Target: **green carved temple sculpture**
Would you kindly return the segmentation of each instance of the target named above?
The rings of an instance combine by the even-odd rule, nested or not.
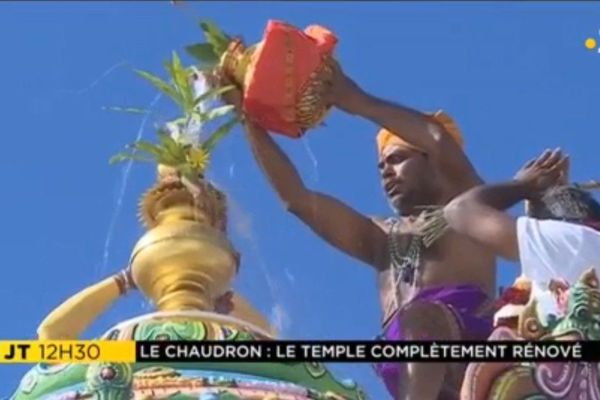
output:
[[[502,362],[500,363],[472,363],[467,369],[464,379],[461,400],[549,400],[553,399],[594,400],[600,399],[600,376],[597,363],[553,363],[549,362],[531,363]],[[548,318],[548,323],[543,324],[538,314],[535,298],[530,298],[525,305],[510,304],[505,308],[512,312],[503,312],[504,326],[498,326],[489,338],[493,340],[525,340],[529,341],[548,340],[552,341],[579,340],[600,340],[600,292],[598,279],[595,271],[592,267],[582,275],[579,280],[568,290],[565,315],[559,318]]]

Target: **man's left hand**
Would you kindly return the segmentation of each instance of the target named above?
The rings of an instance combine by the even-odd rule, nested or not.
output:
[[[551,187],[560,184],[563,178],[565,169],[565,165],[568,165],[568,156],[564,155],[559,148],[552,151],[547,150],[541,154],[538,158],[531,160],[522,167],[515,176],[515,180],[524,184],[528,190],[531,198],[535,198]]]

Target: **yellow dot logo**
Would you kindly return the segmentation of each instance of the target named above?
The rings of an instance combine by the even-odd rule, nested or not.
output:
[[[596,48],[597,43],[595,39],[591,38],[587,38],[585,42],[585,47],[590,50]]]

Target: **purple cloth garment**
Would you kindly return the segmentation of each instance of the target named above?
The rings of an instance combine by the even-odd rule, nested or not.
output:
[[[424,289],[407,304],[417,302],[440,303],[446,305],[456,318],[458,323],[462,330],[460,339],[467,340],[486,340],[492,332],[493,326],[493,317],[489,315],[482,316],[476,315],[490,298],[478,287],[471,285],[457,285]],[[401,369],[398,363],[389,362],[375,364],[374,367],[377,374],[383,381],[388,391],[395,400],[399,397],[397,393],[400,382]],[[402,325],[402,308],[392,317],[392,318],[380,339],[390,341],[399,341],[406,340]],[[435,340],[435,337],[423,338],[423,340]]]

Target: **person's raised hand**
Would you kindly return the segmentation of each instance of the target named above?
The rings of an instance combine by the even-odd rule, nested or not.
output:
[[[226,104],[234,106],[236,111],[241,114],[242,112],[243,93],[241,89],[228,77],[222,71],[217,69],[211,73],[206,73],[206,79],[212,89],[217,88],[228,86],[233,86],[232,89],[225,92],[220,95],[221,98]]]
[[[557,149],[544,151],[541,155],[527,162],[517,173],[514,179],[519,182],[525,185],[528,191],[530,199],[538,198],[542,193],[552,187],[560,184],[565,179],[565,170],[568,170],[568,156],[564,155],[561,150]],[[566,178],[568,180],[568,175]]]
[[[344,111],[354,114],[360,109],[361,100],[364,93],[360,87],[350,78],[345,73],[337,62],[333,61],[331,79],[327,80],[322,87],[323,92],[322,97],[328,106],[334,106]]]

